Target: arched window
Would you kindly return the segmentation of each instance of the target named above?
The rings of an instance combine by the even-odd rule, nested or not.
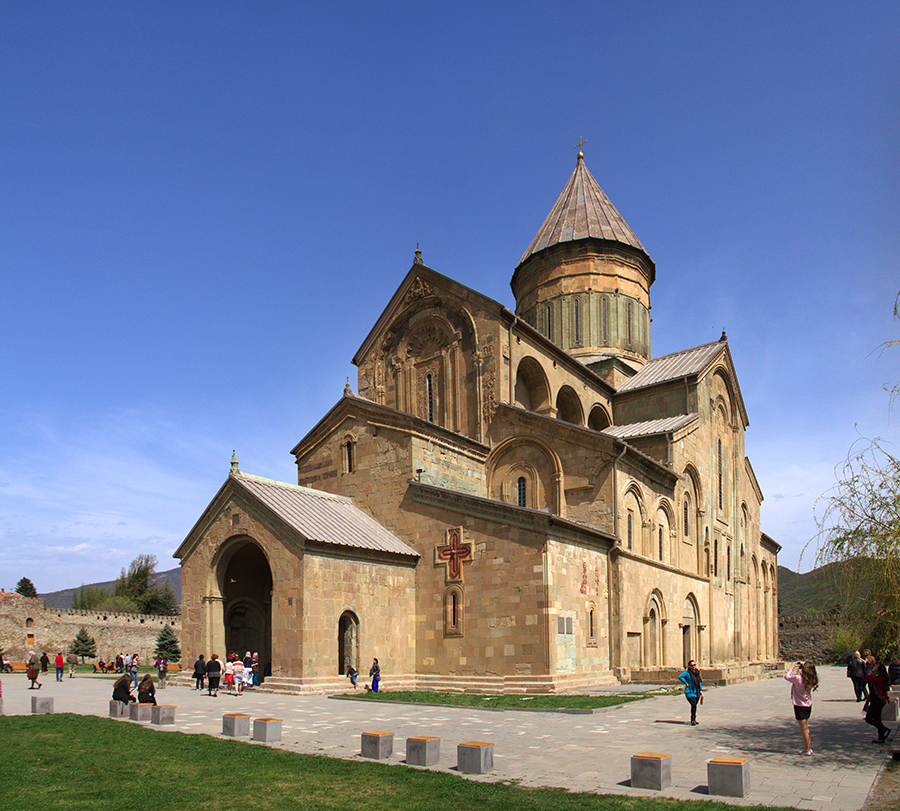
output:
[[[633,512],[629,511],[627,517],[627,549],[630,550],[632,549],[633,517]]]
[[[726,570],[726,580],[729,581],[731,580],[730,574],[731,574],[732,559],[731,558],[731,546],[730,543],[727,547]]]
[[[32,628],[34,624],[34,622],[33,618],[28,617],[30,618],[26,618],[25,628]]]
[[[434,422],[434,381],[432,373],[428,373],[425,379],[426,393],[425,391],[426,399],[427,420],[432,423]]]
[[[552,339],[552,305],[548,303],[545,308],[545,333],[548,338]]]
[[[352,441],[348,440],[345,445],[346,461],[347,473],[353,473],[355,469],[354,464],[353,445]]]
[[[605,297],[601,299],[600,310],[602,341],[605,345],[608,340],[608,301]]]
[[[720,437],[717,441],[717,482],[718,506],[720,510],[723,508],[723,480],[722,457],[722,441]]]
[[[663,562],[663,529],[661,525],[658,529],[658,538],[659,556],[659,560]]]
[[[690,537],[689,512],[689,500],[686,495],[683,502],[683,533],[685,537]]]
[[[579,301],[576,297],[573,301],[573,306],[572,310],[573,316],[573,340],[576,344],[581,342],[581,335],[580,314]]]
[[[714,577],[719,577],[718,560],[718,538],[714,538],[713,563],[713,573]]]
[[[527,507],[527,482],[525,476],[520,476],[517,481],[517,503],[519,507]]]
[[[452,585],[446,590],[444,598],[444,625],[445,635],[450,636],[461,636],[463,633],[463,620],[464,616],[463,607],[463,592],[461,587],[457,585]]]

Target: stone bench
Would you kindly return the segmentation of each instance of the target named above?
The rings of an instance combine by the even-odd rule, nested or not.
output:
[[[671,785],[672,781],[671,772],[672,754],[645,752],[636,754],[631,757],[631,787],[659,791]]]
[[[492,743],[475,741],[470,741],[458,744],[457,749],[458,762],[457,767],[461,773],[481,774],[492,771],[494,746]]]
[[[406,739],[406,761],[407,765],[411,765],[427,767],[438,762],[440,758],[440,750],[441,738],[437,737],[421,736],[416,737],[411,737]]]
[[[254,720],[253,727],[253,740],[264,742],[271,742],[280,741],[282,736],[282,719],[272,718],[259,718]]]
[[[171,705],[151,705],[151,724],[159,726],[164,725],[174,725],[175,721],[175,711],[178,707]]]
[[[153,705],[146,703],[136,703],[129,703],[129,718],[133,721],[150,721],[151,717],[151,710]]]
[[[32,714],[54,714],[54,699],[50,696],[31,696],[31,710]]]
[[[109,700],[109,717],[123,718],[128,715],[128,704],[125,703],[118,700]]]
[[[223,715],[222,719],[223,723],[222,734],[226,736],[235,737],[246,737],[250,735],[250,715],[243,713],[228,713]]]
[[[362,733],[361,738],[361,756],[366,758],[375,759],[385,759],[391,756],[393,751],[393,740],[394,734],[390,732],[376,731]]]
[[[750,787],[749,758],[718,757],[707,761],[708,789],[708,795],[739,797],[743,798],[749,793]]]

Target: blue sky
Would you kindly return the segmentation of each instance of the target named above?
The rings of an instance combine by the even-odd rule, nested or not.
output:
[[[163,570],[177,565],[171,555],[225,479],[234,448],[244,471],[285,481],[297,480],[290,449],[340,397],[353,354],[411,265],[418,242],[427,265],[513,308],[510,275],[572,171],[580,137],[588,167],[657,263],[657,280],[652,289],[654,356],[710,341],[726,329],[750,419],[746,448],[764,492],[762,528],[784,546],[780,563],[797,570],[802,547],[815,532],[813,508],[858,433],[899,439],[882,386],[900,379],[900,348],[881,355],[876,348],[900,332],[892,317],[900,250],[900,62],[897,58],[898,4],[778,3],[587,3],[325,4],[180,3],[5,4],[0,11],[0,251],[4,293],[0,301],[0,586],[10,590],[25,575],[43,592],[114,577],[137,553],[155,553]]]

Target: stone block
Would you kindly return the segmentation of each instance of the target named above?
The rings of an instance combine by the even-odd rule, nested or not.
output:
[[[719,796],[744,797],[749,793],[750,787],[749,758],[718,757],[707,761],[708,785],[708,794]]]
[[[482,774],[493,770],[493,759],[494,745],[487,742],[472,741],[457,744],[458,770],[463,773]]]
[[[407,738],[406,743],[406,762],[408,765],[423,766],[429,766],[438,762],[440,758],[440,749],[441,739],[438,737],[420,736]]]
[[[109,700],[109,717],[125,718],[128,714],[128,705],[118,700]]]
[[[636,754],[631,757],[631,787],[659,791],[671,785],[672,781],[671,772],[672,754],[644,752]]]
[[[129,706],[129,718],[133,721],[150,721],[151,717],[151,710],[153,705],[149,704],[135,703],[131,703]]]
[[[374,731],[372,732],[363,732],[361,738],[361,756],[366,758],[377,759],[386,759],[392,755],[393,747],[393,733],[380,731]]]
[[[246,737],[250,736],[250,715],[242,713],[229,713],[222,716],[223,725],[222,734],[226,736],[235,737]]]
[[[158,725],[173,725],[175,722],[175,714],[176,706],[166,705],[152,705],[151,714],[151,724]]]
[[[52,714],[54,711],[54,701],[53,697],[47,696],[31,696],[31,710],[32,714]]]
[[[282,734],[282,719],[272,718],[254,718],[252,739],[257,741],[268,742],[280,741]]]

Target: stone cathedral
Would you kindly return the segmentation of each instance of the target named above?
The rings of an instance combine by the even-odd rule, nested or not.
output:
[[[346,688],[350,665],[365,674],[373,657],[379,657],[385,687],[509,692],[570,690],[619,681],[669,681],[694,657],[710,683],[760,679],[777,657],[777,554],[781,547],[759,529],[762,493],[744,449],[748,419],[726,336],[663,357],[651,357],[649,295],[656,271],[652,258],[589,172],[580,152],[574,172],[512,274],[515,312],[423,264],[420,253],[353,358],[359,380],[295,446],[297,485],[244,474],[235,460],[224,484],[174,555],[182,565],[184,655],[255,651],[272,667],[267,687],[298,692]]]

